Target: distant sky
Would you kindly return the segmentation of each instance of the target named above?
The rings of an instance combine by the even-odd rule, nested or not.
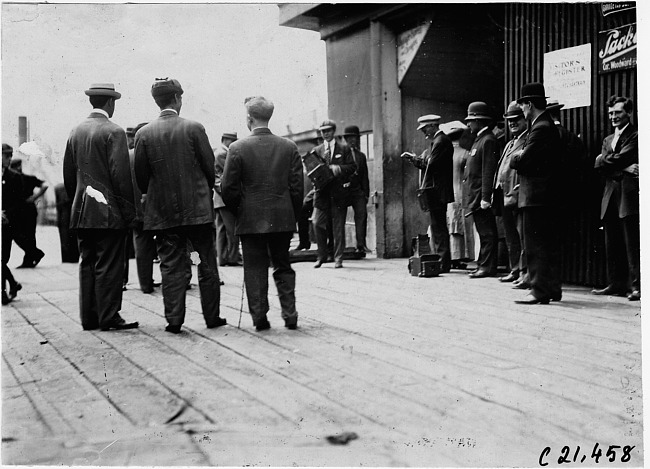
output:
[[[287,124],[294,131],[310,130],[327,116],[327,92],[325,46],[318,33],[278,26],[279,11],[276,4],[13,4],[2,3],[2,141],[15,146],[18,142],[18,116],[28,116],[31,139],[50,146],[55,160],[61,160],[70,129],[88,115],[91,108],[84,91],[93,82],[112,82],[122,94],[112,121],[125,128],[156,118],[158,110],[150,94],[151,85],[156,77],[173,77],[180,81],[184,89],[182,116],[205,124],[212,146],[218,145],[222,132],[231,130],[246,134],[243,98],[261,93],[276,104],[270,128],[277,134],[287,134]]]

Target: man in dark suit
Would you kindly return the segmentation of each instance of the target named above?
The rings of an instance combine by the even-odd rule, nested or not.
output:
[[[421,186],[425,191],[429,208],[430,222],[433,244],[433,253],[439,255],[442,261],[442,273],[450,272],[451,266],[450,241],[446,215],[448,203],[454,202],[453,183],[453,144],[447,135],[439,128],[440,116],[431,114],[418,118],[418,128],[430,142],[430,146],[419,156],[410,157],[410,153],[405,153],[413,165],[423,171]]]
[[[559,185],[559,169],[561,165],[562,147],[559,133],[550,115],[546,110],[546,98],[543,83],[530,83],[522,86],[521,97],[516,100],[529,123],[529,131],[523,148],[512,155],[510,166],[518,172],[520,179],[520,185],[518,205],[523,215],[524,243],[531,288],[530,293],[522,300],[515,301],[521,304],[547,304],[551,301],[561,301],[562,291],[559,265],[560,259],[560,247],[559,232],[555,222],[558,216],[560,196]]]
[[[112,84],[94,84],[86,91],[93,109],[88,118],[72,130],[66,145],[63,166],[64,182],[68,196],[73,200],[70,228],[77,230],[80,255],[79,274],[80,313],[83,330],[99,329],[104,330],[137,328],[138,322],[128,323],[120,316],[126,233],[135,218],[134,197],[126,135],[123,129],[109,120],[115,109],[115,101],[121,97]]]
[[[185,303],[188,280],[188,240],[199,255],[198,276],[202,311],[207,328],[214,328],[226,324],[226,320],[220,317],[220,282],[215,249],[214,216],[212,194],[215,178],[214,155],[204,127],[200,124],[180,117],[183,89],[176,79],[157,79],[151,87],[152,96],[161,111],[159,117],[139,130],[135,137],[135,158],[134,167],[138,187],[145,196],[144,213],[144,230],[155,231],[157,248],[160,262],[165,317],[168,323],[165,330],[171,333],[179,333],[185,318]]]
[[[475,137],[465,167],[463,186],[464,207],[466,211],[472,214],[480,240],[480,250],[477,262],[477,269],[469,274],[469,278],[478,278],[494,276],[497,270],[498,252],[498,234],[495,216],[491,208],[494,177],[499,156],[499,146],[496,136],[492,133],[493,119],[490,108],[483,102],[474,102],[469,105],[466,120],[471,132]]]
[[[633,109],[633,102],[630,98],[614,96],[607,102],[608,114],[615,132],[604,139],[601,154],[596,158],[594,167],[606,179],[601,206],[601,217],[605,231],[608,283],[607,287],[591,292],[600,295],[610,295],[627,296],[629,300],[634,301],[640,300],[640,255],[638,137],[637,129],[631,124]],[[632,292],[627,295],[631,287]]]
[[[15,239],[17,243],[23,243],[21,232],[15,228],[15,221],[22,209],[23,187],[23,180],[21,175],[10,168],[10,164],[13,156],[13,148],[9,145],[3,142],[2,147],[2,306],[10,303],[17,295],[18,291],[22,289],[22,285],[16,281],[11,271],[8,266],[8,262],[10,258],[12,243]],[[9,292],[7,292],[7,282],[9,285]]]
[[[327,242],[328,236],[328,223],[331,223],[334,251],[335,268],[343,267],[342,260],[345,247],[345,222],[347,211],[348,184],[351,176],[356,169],[349,147],[340,145],[334,138],[336,123],[331,120],[325,120],[319,128],[324,142],[311,150],[328,165],[334,176],[333,180],[325,187],[315,191],[314,200],[314,209],[312,217],[318,248],[318,258],[313,267],[318,268],[327,260],[328,254]]]
[[[242,266],[242,257],[239,248],[239,239],[235,234],[235,219],[233,214],[225,205],[221,196],[221,181],[224,170],[228,149],[231,144],[237,140],[237,132],[226,132],[222,134],[220,147],[214,149],[215,157],[215,173],[216,173],[214,198],[216,233],[216,246],[219,264],[221,266]]]
[[[348,189],[348,200],[347,205],[352,207],[354,214],[356,242],[355,254],[359,257],[365,257],[368,250],[366,244],[367,222],[367,205],[369,197],[369,183],[367,159],[366,155],[360,151],[360,134],[358,126],[353,125],[345,128],[343,136],[349,148],[356,167],[355,171],[350,178]]]
[[[292,141],[272,134],[267,126],[274,109],[273,103],[261,96],[246,98],[247,124],[252,133],[232,144],[229,149],[222,181],[222,195],[227,207],[236,212],[236,234],[241,237],[244,265],[244,279],[250,312],[257,332],[271,328],[267,316],[269,308],[268,295],[268,278],[269,258],[273,266],[273,276],[279,296],[282,317],[287,328],[296,329],[298,315],[295,304],[295,271],[291,268],[289,254],[290,243],[302,205],[303,195],[303,166],[297,147]]]

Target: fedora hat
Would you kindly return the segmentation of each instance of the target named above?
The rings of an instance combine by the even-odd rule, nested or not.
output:
[[[319,130],[326,130],[332,128],[332,129],[336,129],[336,124],[333,120],[327,119],[326,120],[322,122],[323,123],[319,126]]]
[[[235,141],[238,139],[237,134],[236,132],[224,132],[221,138],[224,139],[230,139]]]
[[[491,113],[490,107],[486,103],[482,102],[472,102],[468,107],[468,114],[465,120],[476,120],[480,119],[493,120]]]
[[[115,90],[114,84],[110,83],[97,83],[95,84],[91,84],[88,90],[85,90],[85,94],[89,96],[105,96],[112,97],[116,99],[121,99],[121,94]]]
[[[156,78],[151,88],[151,93],[153,97],[154,97],[166,94],[177,94],[182,95],[184,91],[183,90],[178,80],[174,79],[164,78]]]
[[[528,83],[523,85],[521,89],[521,97],[517,98],[517,102],[519,103],[525,100],[534,99],[545,99],[547,98],[543,84],[538,82],[534,82],[532,83]]]
[[[360,132],[358,126],[352,125],[353,126],[349,126],[345,127],[344,131],[343,136],[360,136]]]
[[[521,109],[517,103],[517,101],[512,101],[508,106],[506,112],[503,116],[506,119],[511,119],[515,118],[524,117],[523,111]]]
[[[564,104],[558,103],[560,102],[556,99],[552,99],[554,100],[548,100],[547,103],[546,109],[550,111],[558,110],[564,107]]]
[[[420,130],[427,126],[427,125],[439,123],[441,117],[437,115],[433,114],[428,114],[430,115],[424,115],[418,118],[418,124],[417,130]]]

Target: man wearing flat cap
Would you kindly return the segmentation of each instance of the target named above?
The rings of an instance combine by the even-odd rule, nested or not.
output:
[[[73,201],[70,228],[76,229],[80,254],[79,273],[79,288],[81,324],[84,330],[128,329],[138,327],[138,322],[127,323],[119,314],[122,304],[122,282],[127,229],[133,224],[135,217],[134,196],[126,134],[124,130],[109,120],[113,116],[116,100],[121,97],[112,84],[93,84],[86,92],[93,108],[89,117],[72,130],[66,145],[63,166],[64,184],[68,195]]]
[[[198,275],[202,312],[207,328],[214,328],[226,324],[226,320],[220,317],[220,283],[215,246],[214,215],[212,195],[215,181],[215,158],[204,127],[200,123],[180,118],[183,90],[177,79],[156,79],[150,90],[154,100],[161,111],[159,117],[136,132],[134,169],[138,186],[145,198],[144,211],[144,229],[155,232],[158,255],[160,259],[165,317],[168,323],[165,330],[178,335],[184,322],[187,279],[188,241],[199,256]]]
[[[450,239],[446,216],[448,203],[454,202],[453,183],[453,145],[450,139],[439,127],[441,118],[437,115],[429,114],[418,118],[418,128],[430,142],[429,148],[425,149],[421,155],[410,157],[411,153],[405,153],[412,164],[421,170],[422,174],[420,187],[424,189],[429,207],[430,221],[430,226],[432,237],[433,253],[440,256],[442,263],[442,273],[450,272],[451,266]]]
[[[469,105],[466,120],[468,126],[475,137],[465,167],[463,183],[463,203],[465,210],[473,215],[474,222],[480,239],[480,249],[477,264],[477,269],[469,274],[469,278],[478,278],[494,276],[497,270],[498,233],[495,216],[491,208],[494,177],[499,155],[499,144],[492,130],[494,123],[491,110],[485,102],[474,102]]]
[[[524,241],[531,291],[525,298],[516,302],[522,304],[547,304],[551,301],[560,301],[562,297],[560,270],[560,240],[556,222],[558,215],[560,192],[558,168],[561,164],[562,146],[559,133],[550,115],[546,109],[546,98],[543,84],[535,82],[523,85],[521,95],[517,102],[529,124],[528,134],[523,148],[512,154],[510,165],[519,173],[520,183],[518,205],[522,213]]]
[[[233,213],[226,207],[221,195],[221,182],[229,146],[237,140],[237,132],[223,132],[220,147],[214,149],[215,159],[215,172],[216,176],[215,183],[214,201],[216,232],[216,245],[218,260],[220,266],[242,266],[242,257],[239,247],[239,239],[235,233],[235,218]]]
[[[347,210],[347,204],[348,184],[351,176],[356,169],[349,147],[340,145],[334,138],[336,123],[331,120],[325,120],[319,128],[324,141],[321,145],[317,146],[311,151],[317,155],[328,165],[334,176],[334,180],[325,187],[315,191],[314,200],[314,209],[312,217],[318,248],[318,257],[314,267],[319,268],[327,259],[328,223],[332,228],[333,236],[335,268],[341,268],[345,246],[345,222]]]
[[[366,155],[360,151],[360,134],[358,126],[352,125],[345,128],[343,135],[346,143],[350,149],[356,168],[350,179],[348,190],[348,200],[347,205],[352,207],[354,214],[356,242],[355,254],[359,257],[365,257],[367,249],[366,244],[367,222],[367,205],[369,197],[369,182],[367,160]]]

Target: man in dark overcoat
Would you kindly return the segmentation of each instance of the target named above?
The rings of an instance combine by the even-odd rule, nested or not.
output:
[[[442,262],[441,272],[445,273],[450,271],[451,265],[450,240],[447,222],[447,204],[454,202],[453,183],[453,145],[450,139],[439,127],[441,116],[430,114],[418,118],[418,128],[430,142],[429,146],[421,155],[409,158],[412,164],[421,170],[423,175],[420,187],[425,190],[430,216],[430,226],[432,237],[433,253],[439,255]]]
[[[499,144],[496,137],[492,132],[493,120],[491,110],[485,102],[472,102],[468,108],[467,124],[475,138],[465,165],[463,184],[464,207],[467,212],[471,213],[480,239],[480,250],[477,262],[477,269],[469,274],[469,278],[478,278],[494,276],[497,272],[498,250],[498,234],[495,216],[491,208],[494,177],[499,156]]]
[[[139,323],[127,323],[119,314],[122,304],[122,284],[126,234],[135,219],[134,196],[126,135],[123,129],[109,120],[113,116],[116,100],[121,97],[112,84],[94,84],[86,91],[93,109],[89,117],[71,131],[64,154],[63,171],[64,182],[67,194],[73,201],[70,228],[77,230],[80,257],[79,272],[79,287],[81,323],[84,330],[99,329],[103,330],[137,328]]]
[[[226,324],[226,320],[220,317],[220,282],[215,249],[214,213],[212,195],[215,180],[214,155],[204,127],[200,123],[180,117],[183,89],[176,79],[157,79],[152,86],[151,93],[161,112],[158,118],[141,128],[135,135],[135,157],[134,168],[138,186],[145,198],[144,209],[144,229],[155,232],[162,279],[162,286],[165,317],[168,323],[165,330],[171,333],[179,333],[185,318],[185,304],[188,279],[188,240],[199,256],[198,276],[202,311],[207,328],[214,328]]]
[[[609,117],[615,132],[604,139],[601,154],[596,158],[594,167],[605,179],[605,186],[602,199],[600,214],[605,230],[608,284],[605,288],[593,290],[593,294],[627,296],[630,301],[640,300],[640,241],[639,208],[639,172],[638,131],[631,123],[633,104],[631,99],[624,97],[612,97],[607,103]]]
[[[290,264],[289,251],[290,243],[303,202],[303,166],[296,144],[288,139],[274,135],[267,126],[274,110],[274,104],[260,95],[245,99],[247,126],[253,132],[230,145],[222,180],[222,196],[227,207],[236,214],[236,234],[241,238],[244,267],[244,279],[250,312],[257,332],[271,328],[267,316],[269,308],[268,295],[268,278],[269,260],[273,266],[273,275],[281,306],[281,314],[287,328],[296,329],[298,316],[295,303],[295,273]]]
[[[368,249],[366,245],[367,223],[368,214],[367,209],[367,205],[369,197],[369,181],[367,157],[360,149],[360,141],[361,135],[358,126],[353,125],[345,127],[343,135],[345,141],[349,148],[356,167],[355,172],[351,175],[348,190],[348,200],[347,205],[352,207],[354,215],[356,244],[355,255],[359,257],[365,257]]]
[[[529,124],[529,131],[523,148],[512,155],[510,166],[518,172],[520,179],[519,199],[518,204],[523,216],[524,243],[531,289],[530,293],[522,300],[515,300],[521,304],[547,304],[551,301],[560,301],[562,297],[560,270],[560,235],[556,222],[559,212],[561,192],[559,183],[562,152],[562,145],[559,133],[550,115],[546,109],[546,98],[543,83],[529,83],[522,86],[521,97],[516,100]]]
[[[345,222],[347,211],[347,198],[349,181],[356,168],[349,146],[341,146],[334,138],[336,127],[335,121],[325,120],[319,128],[324,142],[311,150],[316,154],[328,165],[334,176],[333,180],[324,188],[316,189],[314,196],[314,209],[312,217],[318,248],[318,257],[314,267],[319,268],[327,260],[328,252],[327,244],[328,234],[328,223],[331,223],[333,240],[335,268],[343,267],[342,260],[345,247]]]

